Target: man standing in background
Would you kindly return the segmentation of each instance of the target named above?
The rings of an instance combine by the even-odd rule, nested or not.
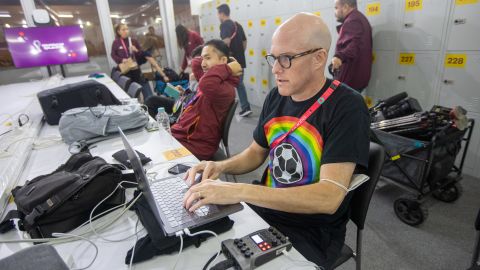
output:
[[[334,74],[334,78],[348,85],[361,93],[368,85],[371,76],[372,56],[372,30],[367,18],[362,13],[357,10],[357,0],[335,0],[335,14],[337,21],[341,23],[337,28],[339,36],[336,46],[335,54],[332,60],[332,69]]]
[[[229,47],[231,51],[232,56],[239,62],[244,70],[246,67],[245,53],[247,40],[242,26],[237,22],[232,21],[230,18],[230,9],[227,4],[223,4],[217,7],[218,13],[218,17],[221,21],[220,30],[220,37]],[[243,82],[244,73],[241,74],[239,84],[237,88],[237,92],[239,97],[241,108],[239,115],[245,117],[252,113],[248,99],[245,86]]]

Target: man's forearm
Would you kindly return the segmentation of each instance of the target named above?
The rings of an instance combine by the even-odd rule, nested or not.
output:
[[[251,147],[249,147],[242,152],[224,161],[219,162],[219,164],[222,168],[222,171],[225,173],[239,175],[237,174],[242,174],[250,172],[256,169],[263,164],[265,160],[268,153],[269,152],[257,150]]]
[[[339,189],[335,186],[326,182],[317,183],[305,186],[286,188],[271,188],[262,186],[247,184],[238,184],[238,191],[239,201],[243,201],[257,206],[291,213],[314,214],[331,214],[335,213],[345,197],[345,192]]]

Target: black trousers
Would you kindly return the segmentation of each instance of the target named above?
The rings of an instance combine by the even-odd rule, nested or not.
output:
[[[304,256],[308,260],[322,267],[326,270],[330,270],[339,256],[344,243],[345,236],[335,237],[329,230],[320,228],[312,228],[292,226],[276,220],[275,215],[272,215],[272,210],[249,204],[250,207],[270,225],[275,227],[285,235],[288,236],[294,248]]]
[[[138,69],[131,70],[124,75],[128,77],[133,81],[131,82],[136,82],[143,86],[142,89],[142,93],[145,100],[152,96],[154,94],[153,93],[150,86],[148,82],[144,77],[142,73],[140,68],[136,68]]]
[[[150,115],[151,115],[154,119],[157,113],[159,107],[164,107],[166,112],[171,115],[175,101],[173,99],[161,96],[152,96],[145,100],[145,104],[148,108],[148,111]]]

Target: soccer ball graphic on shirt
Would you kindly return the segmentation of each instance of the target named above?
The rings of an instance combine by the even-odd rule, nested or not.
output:
[[[298,153],[296,149],[291,144],[287,143],[283,143],[274,149],[272,168],[273,177],[279,182],[283,184],[291,184],[300,181],[303,177],[303,167],[302,162]]]

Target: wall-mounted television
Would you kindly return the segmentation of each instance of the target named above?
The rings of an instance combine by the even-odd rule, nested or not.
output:
[[[4,28],[5,36],[9,50],[12,56],[15,67],[22,68],[77,63],[84,62],[88,62],[88,55],[82,30],[78,25],[73,25],[69,26],[56,26],[34,27],[22,28],[24,27],[8,28]]]

